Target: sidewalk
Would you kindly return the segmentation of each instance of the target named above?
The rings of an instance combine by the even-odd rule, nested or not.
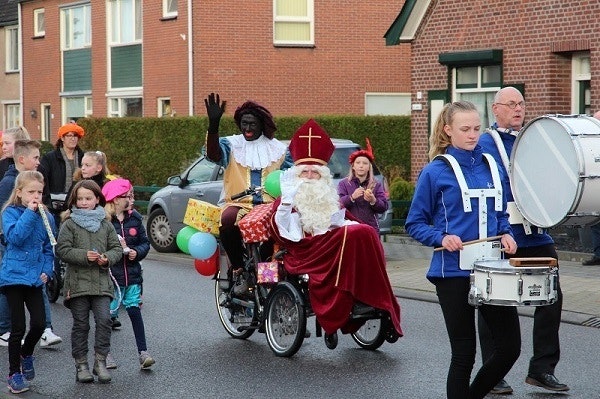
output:
[[[563,294],[563,304],[562,321],[573,324],[588,325],[600,328],[600,266],[581,266],[581,260],[589,258],[592,254],[572,252],[559,251],[560,282]],[[434,286],[426,279],[425,275],[428,269],[432,249],[423,246],[409,237],[399,236],[388,236],[387,241],[383,243],[386,253],[388,273],[395,293],[398,297],[437,302]],[[519,307],[519,314],[532,315],[534,307]]]

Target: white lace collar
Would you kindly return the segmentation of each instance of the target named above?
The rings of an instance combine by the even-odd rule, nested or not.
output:
[[[257,140],[251,141],[247,141],[242,134],[227,137],[231,145],[231,154],[238,163],[245,167],[249,167],[253,170],[259,170],[264,168],[281,158],[284,154],[286,150],[286,145],[275,139],[269,139],[262,134]]]

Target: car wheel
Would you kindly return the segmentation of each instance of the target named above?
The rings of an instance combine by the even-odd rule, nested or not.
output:
[[[161,208],[157,208],[152,211],[148,217],[147,228],[148,237],[151,244],[154,249],[159,252],[177,252],[178,249],[175,237],[173,233],[167,217],[163,209]]]

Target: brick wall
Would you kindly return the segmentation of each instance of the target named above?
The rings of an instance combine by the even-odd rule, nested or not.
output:
[[[548,113],[570,114],[571,110],[571,53],[578,51],[590,51],[591,57],[592,110],[600,110],[600,49],[597,43],[600,30],[600,3],[596,1],[569,1],[539,0],[535,1],[479,0],[438,0],[431,3],[412,48],[412,101],[423,103],[423,111],[412,111],[412,176],[414,181],[427,160],[428,119],[427,91],[448,89],[448,68],[438,63],[438,55],[443,52],[468,51],[482,49],[503,49],[503,76],[505,84],[524,82],[527,106],[526,120]],[[415,94],[419,91],[423,93],[423,100],[417,100]]]
[[[227,113],[232,114],[236,107],[249,98],[258,101],[278,115],[364,114],[364,96],[366,92],[410,93],[410,45],[386,46],[383,36],[401,8],[403,1],[395,0],[364,1],[360,0],[320,0],[315,2],[315,46],[311,48],[286,48],[273,46],[273,0],[259,0],[249,5],[238,2],[193,2],[193,72],[193,114],[205,115],[204,99],[209,92],[219,92],[229,103]],[[157,116],[157,97],[170,97],[173,110],[180,116],[188,115],[188,26],[187,2],[179,2],[178,18],[162,20],[161,1],[148,2],[143,3],[143,52],[144,116]],[[56,133],[61,123],[60,96],[61,85],[59,11],[60,0],[34,0],[22,3],[24,64],[24,107],[38,109],[41,102],[51,103],[53,115],[51,131]],[[106,3],[92,1],[92,95],[94,116],[107,116],[107,104]],[[45,7],[46,37],[32,40],[34,8]],[[32,120],[26,112],[23,122],[35,138],[39,136],[39,120]]]

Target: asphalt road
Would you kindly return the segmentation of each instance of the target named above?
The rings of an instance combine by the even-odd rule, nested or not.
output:
[[[378,351],[371,352],[360,349],[349,336],[341,336],[338,348],[332,351],[326,348],[321,338],[315,338],[313,318],[309,319],[309,329],[314,332],[293,358],[278,358],[270,350],[263,334],[256,333],[246,341],[231,339],[220,324],[214,305],[212,281],[196,273],[191,259],[179,257],[161,257],[160,261],[147,259],[144,264],[145,276],[143,313],[146,325],[149,350],[158,361],[151,371],[140,371],[131,326],[125,312],[120,316],[124,327],[112,335],[112,351],[120,366],[112,372],[113,382],[105,385],[76,383],[74,365],[70,353],[70,313],[62,304],[62,296],[53,307],[55,330],[66,341],[51,349],[36,349],[36,376],[31,391],[18,396],[24,398],[109,398],[113,399],[160,398],[357,398],[373,397],[390,398],[444,398],[447,368],[449,361],[449,345],[438,304],[401,298],[402,320],[405,336],[394,344],[385,343]],[[558,378],[571,386],[570,398],[600,398],[597,380],[600,364],[595,347],[600,333],[599,329],[568,324],[562,324],[561,329],[563,357],[557,369]],[[522,317],[523,345],[522,356],[506,378],[516,391],[511,398],[544,399],[563,396],[532,387],[524,383],[531,350],[531,318]],[[0,348],[0,368],[6,376],[8,364],[6,348]],[[1,388],[0,397],[13,397],[6,388]]]

